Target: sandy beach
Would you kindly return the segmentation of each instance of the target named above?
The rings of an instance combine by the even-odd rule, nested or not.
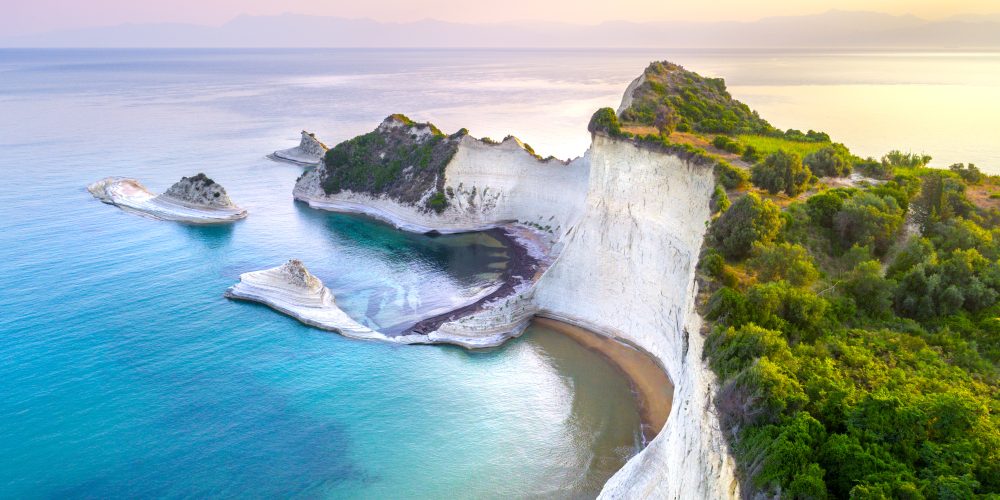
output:
[[[536,317],[533,323],[558,332],[571,338],[586,348],[599,353],[624,374],[632,387],[636,397],[642,421],[644,442],[648,443],[663,429],[671,410],[674,388],[672,383],[666,373],[650,355],[620,341],[603,336],[580,327],[552,319]]]

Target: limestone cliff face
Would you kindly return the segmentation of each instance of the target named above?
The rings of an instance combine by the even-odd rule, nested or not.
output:
[[[695,269],[710,215],[709,202],[715,183],[711,166],[693,162],[673,154],[596,134],[589,153],[569,163],[541,161],[512,140],[495,146],[466,137],[445,169],[444,186],[452,192],[449,207],[439,214],[389,199],[342,192],[330,197],[318,190],[316,174],[306,173],[296,187],[295,196],[318,208],[369,213],[409,230],[460,231],[516,222],[533,227],[548,238],[555,260],[538,281],[474,314],[444,324],[427,338],[474,347],[495,344],[520,333],[534,314],[559,319],[623,341],[651,354],[665,369],[675,385],[674,405],[666,425],[659,435],[607,483],[601,496],[608,498],[731,498],[739,495],[734,466],[714,411],[715,377],[702,358],[701,320],[695,311]]]
[[[419,232],[458,232],[484,229],[507,223],[520,223],[537,229],[552,241],[560,240],[582,211],[586,190],[588,171],[586,157],[567,162],[551,159],[542,161],[528,151],[514,137],[497,144],[486,143],[466,135],[462,137],[454,154],[444,170],[443,190],[448,200],[448,206],[440,212],[429,210],[423,202],[406,203],[387,195],[378,196],[344,190],[334,194],[326,194],[321,186],[325,166],[306,172],[297,182],[294,192],[295,197],[317,208],[364,213],[384,220],[404,229]],[[437,183],[425,193],[424,200],[435,192]]]
[[[710,213],[708,204],[715,183],[711,167],[596,135],[590,153],[590,179],[584,216],[565,242],[565,250],[537,284],[533,299],[539,314],[586,327],[623,340],[646,351],[660,361],[675,385],[674,404],[666,426],[660,434],[607,483],[601,496],[612,498],[724,498],[736,495],[737,483],[712,401],[716,379],[702,359],[701,320],[695,312],[695,269]]]
[[[184,204],[217,208],[234,208],[235,206],[223,187],[202,173],[189,177],[184,177],[159,196]]]

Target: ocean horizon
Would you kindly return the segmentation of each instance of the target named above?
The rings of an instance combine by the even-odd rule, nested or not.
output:
[[[475,137],[516,135],[543,156],[570,158],[584,154],[591,139],[586,123],[597,108],[618,105],[625,87],[652,60],[670,59],[707,76],[726,77],[730,92],[780,128],[820,129],[861,155],[878,157],[893,149],[931,154],[935,167],[970,161],[989,173],[1000,173],[1000,101],[1000,53],[857,52],[851,51],[321,49],[0,49],[0,169],[7,177],[0,191],[0,476],[0,497],[217,496],[393,497],[440,498],[458,491],[469,497],[595,497],[607,479],[643,447],[640,418],[628,380],[603,358],[555,332],[539,327],[499,348],[474,353],[451,346],[403,346],[357,341],[308,327],[260,305],[228,301],[222,294],[241,274],[300,258],[333,291],[345,312],[370,327],[397,331],[434,311],[463,302],[494,282],[510,255],[497,241],[481,233],[434,237],[406,233],[362,217],[318,211],[292,199],[292,187],[303,168],[268,160],[266,154],[296,145],[304,128],[331,146],[374,128],[392,112],[435,124],[447,133],[466,127]],[[228,227],[197,227],[147,219],[99,203],[85,190],[88,183],[113,175],[138,178],[155,193],[201,171],[220,183],[251,216]]]

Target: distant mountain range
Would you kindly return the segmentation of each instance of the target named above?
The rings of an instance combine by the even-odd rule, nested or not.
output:
[[[637,48],[650,47],[699,48],[824,48],[957,49],[1000,48],[1000,15],[966,15],[931,21],[912,16],[898,16],[867,12],[831,11],[816,15],[766,18],[751,22],[636,22],[618,21],[589,25],[548,22],[513,22],[474,24],[428,20],[400,23],[388,23],[371,20],[289,14],[274,16],[240,16],[221,26],[204,26],[188,24],[128,24],[108,27],[61,31],[0,39],[0,47],[297,47],[407,47],[574,48]]]

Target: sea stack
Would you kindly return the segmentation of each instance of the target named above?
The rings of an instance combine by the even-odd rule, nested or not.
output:
[[[109,177],[88,185],[88,191],[96,198],[105,203],[117,206],[123,210],[158,219],[197,224],[208,224],[232,222],[246,217],[248,211],[234,204],[223,187],[202,173],[189,177],[184,177],[162,194],[156,195],[152,193],[136,179],[115,177]]]
[[[273,160],[286,162],[304,166],[317,166],[328,149],[327,146],[317,139],[315,134],[302,130],[299,146],[283,150],[276,151],[268,156]]]
[[[240,277],[240,281],[228,289],[224,295],[229,298],[261,303],[314,327],[337,332],[348,337],[364,339],[389,340],[386,336],[355,321],[337,306],[334,296],[321,280],[309,272],[301,261],[293,259],[280,266],[264,270],[244,273]]]

